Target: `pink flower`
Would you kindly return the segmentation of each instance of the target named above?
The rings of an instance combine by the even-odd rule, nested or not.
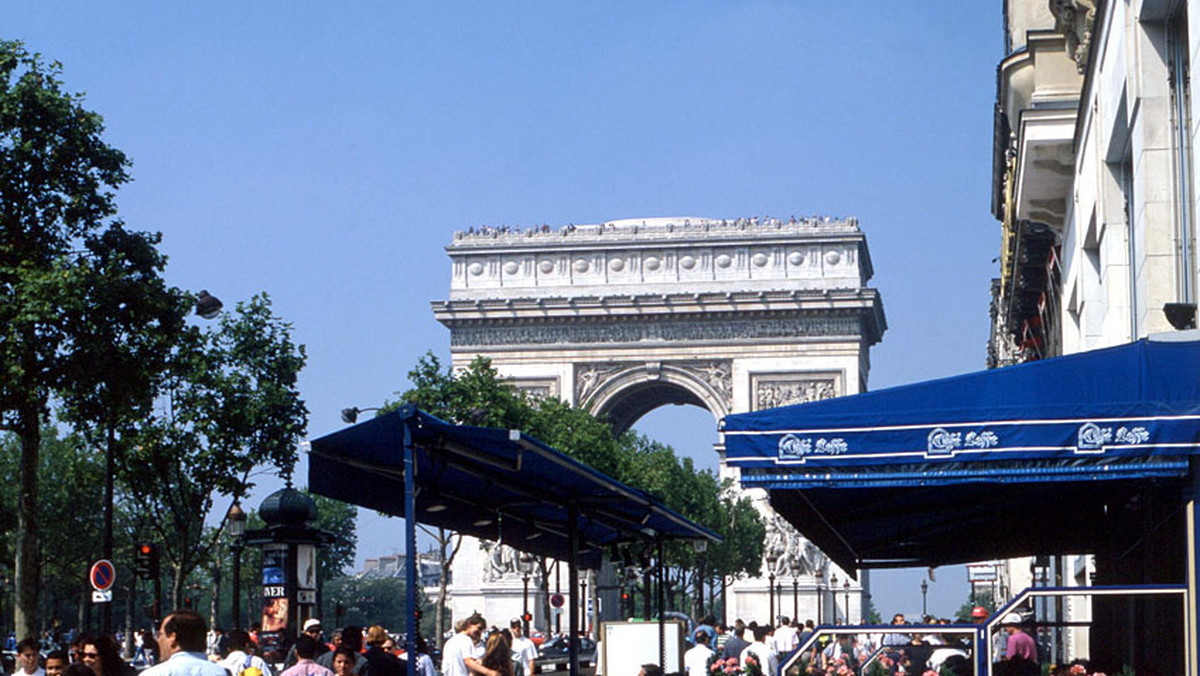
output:
[[[932,670],[926,670],[928,671],[924,672],[923,676],[939,676],[938,673]]]
[[[1070,676],[1086,676],[1086,670],[1083,665],[1079,664],[1075,664],[1070,667],[1069,672]]]

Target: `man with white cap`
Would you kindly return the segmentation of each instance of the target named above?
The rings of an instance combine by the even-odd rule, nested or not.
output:
[[[1033,663],[1038,662],[1037,647],[1032,637],[1020,629],[1022,619],[1019,613],[1010,613],[1003,619],[1002,624],[1008,636],[1004,660],[1026,660]]]
[[[321,621],[317,618],[313,617],[305,620],[302,626],[302,635],[306,635],[312,638],[316,644],[316,656],[319,656],[329,651],[328,645],[321,640],[322,626]],[[296,650],[296,646],[294,643],[289,650],[285,660],[285,667],[290,667],[296,664],[299,660]]]

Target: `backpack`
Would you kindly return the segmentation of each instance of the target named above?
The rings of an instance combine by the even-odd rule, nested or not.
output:
[[[253,655],[247,654],[241,671],[234,676],[263,676],[263,671],[259,668],[251,665]]]

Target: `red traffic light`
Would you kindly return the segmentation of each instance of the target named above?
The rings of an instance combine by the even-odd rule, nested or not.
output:
[[[531,613],[526,612],[522,616],[522,620],[525,622],[531,622],[533,618]]]
[[[139,552],[143,555],[147,555],[151,554],[152,550],[152,545],[146,543],[142,543],[139,548]]]

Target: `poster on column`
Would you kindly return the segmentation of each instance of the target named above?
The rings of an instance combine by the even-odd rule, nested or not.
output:
[[[288,612],[287,583],[285,575],[287,560],[287,545],[264,545],[262,571],[263,609],[261,623],[261,632],[284,632],[288,625]]]
[[[299,544],[297,548],[297,562],[296,578],[297,588],[301,590],[313,590],[317,588],[316,582],[317,568],[317,548],[311,544]]]

